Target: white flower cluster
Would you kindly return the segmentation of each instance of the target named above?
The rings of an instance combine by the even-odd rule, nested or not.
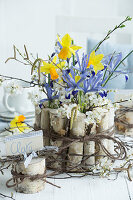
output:
[[[66,104],[71,102],[71,99],[67,99],[66,100],[65,95],[67,95],[67,94],[65,90],[65,85],[62,84],[64,83],[60,84],[62,85],[54,83],[53,88],[57,94],[61,95],[59,96],[59,100],[65,104],[66,102]]]
[[[70,105],[65,104],[58,109],[58,114],[60,115],[67,116],[68,119],[72,118],[71,117],[71,112],[74,107],[77,107],[77,104],[68,104]],[[77,111],[77,116],[79,113],[79,111]]]
[[[101,175],[100,176],[104,177],[109,176],[111,171],[113,171],[113,164],[111,160],[106,157],[105,158],[101,158],[99,161],[99,163],[95,166],[94,166],[92,170],[93,170],[93,173],[97,173]]]
[[[112,104],[110,100],[107,98],[103,98],[99,95],[96,94],[96,93],[92,93],[88,95],[89,102],[90,106],[94,106],[101,107],[103,104],[104,106],[104,108],[108,109],[112,108]]]
[[[38,104],[42,97],[42,95],[41,91],[37,90],[32,90],[34,91],[28,92],[28,100],[29,98],[34,105],[38,105]]]
[[[6,82],[4,85],[4,89],[5,87],[6,92],[12,95],[15,95],[22,94],[23,90],[23,87],[20,85],[19,84],[17,81],[8,81],[10,82]]]
[[[87,117],[86,117],[85,121],[87,125],[92,124],[100,123],[100,122],[102,118],[102,114],[105,112],[107,112],[107,110],[101,107],[96,107],[98,108],[93,109],[93,111],[90,111],[86,112]]]
[[[103,98],[94,93],[90,94],[89,94],[88,98],[89,102],[89,107],[96,107],[91,111],[86,112],[86,116],[87,116],[85,120],[85,121],[87,125],[92,124],[100,123],[100,122],[102,118],[103,113],[104,113],[110,110],[110,109],[114,108],[114,107],[109,99],[105,98]]]

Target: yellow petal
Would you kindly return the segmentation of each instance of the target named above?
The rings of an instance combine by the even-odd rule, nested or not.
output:
[[[66,34],[62,39],[62,46],[65,47],[69,48],[71,44],[71,38],[69,34]]]
[[[44,61],[43,62],[43,66],[40,67],[40,72],[42,72],[49,73],[50,67],[51,64],[47,63]]]
[[[97,65],[94,65],[94,70],[97,75],[97,71],[100,70],[104,69],[104,68],[103,64],[99,62]]]
[[[72,45],[74,46],[69,47],[72,49],[75,51],[76,51],[82,48],[83,47]]]
[[[69,48],[68,52],[68,56],[66,57],[71,58],[72,54]],[[75,52],[74,51],[74,53],[75,53]]]
[[[95,61],[93,62],[98,63],[103,59],[104,55],[103,54],[99,54],[95,56]]]
[[[57,56],[54,56],[53,60],[52,61],[53,64],[56,64]]]
[[[69,48],[69,49],[73,55],[75,55],[75,51],[71,48]]]
[[[75,76],[75,79],[76,83],[80,80],[80,76],[76,75],[78,76]]]
[[[90,55],[89,61],[90,59],[90,61],[94,59],[95,59],[95,51],[92,51]]]
[[[58,55],[59,58],[62,59],[66,60],[69,52],[69,48],[65,47],[63,47]]]
[[[60,63],[56,65],[61,69],[66,66],[65,65],[66,62],[65,61],[64,62],[60,62]]]

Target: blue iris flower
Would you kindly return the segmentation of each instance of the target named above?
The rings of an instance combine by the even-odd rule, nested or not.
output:
[[[107,97],[107,92],[105,91],[101,92],[99,92],[99,94],[103,99],[103,97]]]
[[[72,90],[76,90],[74,89],[78,88],[76,89],[80,88],[80,85],[86,77],[86,74],[83,75],[82,74],[80,79],[77,83],[75,79],[75,78],[77,74],[78,73],[74,72],[74,71],[72,68],[68,70],[64,70],[62,71],[63,75],[62,74],[63,79],[67,84],[67,86],[66,91],[69,92]],[[71,73],[71,77],[70,75]]]
[[[72,67],[80,72],[80,74],[87,74],[89,70],[90,71],[92,68],[90,67],[91,68],[87,68],[87,67],[89,60],[89,55],[87,55],[83,54],[82,57],[82,61],[81,63],[79,57],[78,52],[76,52],[76,56],[77,60],[76,64],[79,64],[75,66],[72,66]]]
[[[47,98],[45,99],[40,100],[40,107],[42,103],[46,101],[52,101],[52,100],[60,98],[59,97],[59,93],[58,95],[54,95],[53,97],[53,93],[56,91],[52,89],[48,83],[45,83],[44,86],[46,90]]]
[[[107,56],[105,60],[103,62],[107,68],[109,72],[112,72],[110,73],[115,72],[122,72],[120,71],[114,71],[116,67],[122,59],[122,53],[120,53],[116,54]]]
[[[103,72],[101,71],[100,70],[97,74],[93,73],[92,73],[90,77],[83,81],[83,87],[80,87],[80,91],[81,89],[85,94],[89,92],[95,92],[100,90],[104,87],[102,86],[106,79],[104,81],[103,78]]]

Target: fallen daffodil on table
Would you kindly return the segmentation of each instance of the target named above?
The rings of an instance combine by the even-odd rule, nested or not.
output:
[[[18,116],[14,116],[16,117],[10,122],[10,131],[21,133],[24,133],[26,129],[27,130],[31,130],[30,129],[24,122],[24,121],[26,118],[22,115]]]

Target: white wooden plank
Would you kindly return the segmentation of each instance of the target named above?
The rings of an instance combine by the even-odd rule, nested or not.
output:
[[[0,188],[0,192],[5,193],[3,194],[10,195],[12,190],[13,194],[14,192],[14,198],[17,200],[27,200],[25,199],[31,200],[35,199],[36,200],[45,200],[43,199],[50,200],[69,200],[67,199],[74,200],[80,200],[82,197],[82,200],[87,200],[85,199],[94,200],[100,199],[105,200],[111,200],[115,199],[119,200],[130,200],[129,196],[129,192],[127,186],[127,184],[123,176],[119,176],[117,180],[113,181],[114,180],[108,180],[105,178],[94,177],[90,176],[82,178],[74,178],[62,180],[47,179],[50,181],[62,187],[59,189],[48,184],[46,184],[46,186],[44,190],[39,193],[35,194],[28,194],[28,195],[20,193],[16,193],[13,188],[9,189],[6,188],[5,184],[7,180],[11,177],[9,170],[3,177],[1,174]],[[129,188],[131,191],[133,187],[133,183],[128,182]],[[133,196],[133,192],[131,192],[132,198]],[[1,197],[0,197],[1,200],[3,198]]]
[[[55,187],[54,196],[54,200],[70,199],[74,199],[79,200],[82,198],[82,200],[87,200],[85,199],[94,200],[100,199],[105,200],[113,200],[113,199],[129,200],[128,192],[127,187],[125,181],[123,177],[119,177],[118,179],[114,181],[112,180],[108,180],[104,178],[94,177],[88,177],[90,176],[82,178],[77,179],[71,178],[73,179],[66,180],[60,181],[62,180],[56,180],[55,183],[58,184],[62,183],[62,188],[59,192]]]
[[[129,194],[129,199],[132,200],[133,200],[133,181],[130,181],[126,178],[128,177],[125,177],[125,181],[127,185],[127,189]]]
[[[0,172],[0,193],[4,194],[8,196],[11,196],[11,192],[13,192],[13,198],[17,199],[16,198],[16,192],[11,188],[7,188],[6,185],[7,179],[8,181],[11,177],[10,171],[9,170],[5,170],[7,171],[4,171],[4,175],[3,176]],[[0,195],[0,200],[3,200],[4,198],[2,197]],[[5,199],[7,199],[9,198],[5,198]]]

